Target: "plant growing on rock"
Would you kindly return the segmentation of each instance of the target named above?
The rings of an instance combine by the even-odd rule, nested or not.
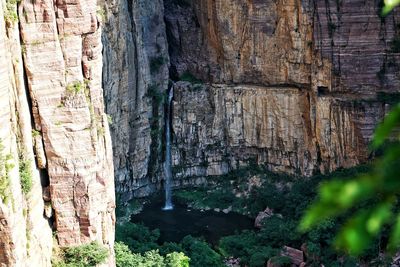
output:
[[[6,3],[6,8],[4,11],[4,18],[8,26],[10,26],[14,25],[14,23],[18,22],[17,5],[20,1],[21,0],[7,0]]]
[[[11,154],[4,154],[4,150],[5,148],[3,144],[2,145],[2,141],[0,138],[0,199],[1,199],[3,203],[7,204],[9,199],[11,196],[10,187],[9,189],[10,183],[10,178],[9,174],[12,169],[13,169],[14,165],[11,161],[12,161],[12,157]]]
[[[31,190],[33,185],[33,176],[31,166],[31,161],[24,158],[24,156],[22,156],[20,157],[19,166],[19,172],[20,178],[21,188],[24,194],[28,194]]]

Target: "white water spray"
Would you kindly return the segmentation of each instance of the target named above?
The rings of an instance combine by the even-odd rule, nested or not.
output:
[[[165,185],[165,205],[162,210],[173,210],[172,197],[172,191],[171,187],[172,177],[172,169],[171,164],[172,166],[171,147],[171,123],[172,105],[172,101],[174,92],[174,86],[172,85],[169,92],[166,116],[166,128],[165,132],[166,142],[166,152],[164,165]]]

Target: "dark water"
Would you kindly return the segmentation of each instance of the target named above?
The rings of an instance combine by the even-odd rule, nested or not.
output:
[[[248,217],[232,212],[225,214],[222,212],[192,210],[183,205],[175,204],[174,209],[167,211],[162,210],[164,202],[160,199],[152,202],[144,207],[143,211],[140,214],[132,216],[131,221],[135,223],[142,223],[151,229],[160,228],[160,242],[179,242],[187,235],[191,235],[195,237],[203,237],[211,244],[216,245],[221,237],[234,234],[237,231],[254,228],[254,221]]]

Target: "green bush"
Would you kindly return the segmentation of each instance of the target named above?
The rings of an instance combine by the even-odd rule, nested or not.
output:
[[[74,247],[70,247],[63,249],[59,259],[53,259],[51,264],[55,267],[92,267],[105,262],[108,257],[108,250],[95,241],[91,243],[78,246]]]
[[[139,266],[142,260],[141,256],[137,254],[133,254],[127,245],[126,245],[122,242],[116,242],[114,246],[116,261],[116,266],[119,267],[128,267]]]
[[[186,255],[190,257],[192,267],[198,267],[211,266],[215,267],[224,266],[221,255],[220,255],[209,246],[209,244],[202,240],[197,238],[195,238],[189,235],[184,238],[181,243]]]
[[[158,229],[152,231],[148,228],[141,224],[136,224],[129,222],[122,225],[117,224],[116,229],[116,241],[120,241],[124,243],[135,253],[144,253],[147,251],[159,249],[159,245],[157,244],[158,238],[159,240],[160,233]]]
[[[198,79],[192,74],[189,72],[188,71],[184,72],[180,77],[181,82],[182,81],[186,81],[191,83],[194,84],[199,84],[203,83],[202,80]]]
[[[292,266],[290,258],[289,258],[285,256],[275,256],[270,259],[272,264],[275,266],[285,267],[289,267]]]
[[[167,267],[189,267],[190,258],[185,255],[184,253],[180,252],[174,252],[166,255],[165,262]]]
[[[33,185],[32,171],[31,166],[31,161],[23,159],[23,156],[21,160],[20,158],[19,167],[19,172],[20,178],[21,188],[24,194],[28,194],[31,190]]]
[[[5,147],[3,146],[1,138],[0,141],[0,199],[1,199],[3,203],[7,204],[9,200],[12,196],[11,197],[10,186],[10,178],[9,174],[10,172],[14,167],[15,166],[11,163],[12,159],[11,153],[6,155],[5,156],[4,151]]]
[[[10,25],[14,25],[14,23],[18,22],[17,5],[17,3],[20,1],[14,0],[7,0],[6,3],[6,8],[4,11],[4,18],[7,24]]]
[[[128,246],[121,242],[116,242],[115,245],[116,266],[119,267],[189,267],[189,263],[190,259],[181,252],[174,252],[166,255],[165,257],[159,254],[158,250],[154,250],[148,251],[143,254],[133,253],[130,250]]]
[[[85,82],[78,81],[74,81],[76,82],[69,83],[66,88],[66,89],[68,93],[74,95],[79,94],[79,93],[84,91],[86,87],[86,86]]]
[[[161,56],[153,58],[150,61],[150,72],[153,74],[158,73],[160,69],[165,63],[165,59]]]

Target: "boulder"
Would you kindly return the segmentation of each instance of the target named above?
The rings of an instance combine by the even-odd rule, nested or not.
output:
[[[274,215],[273,210],[267,207],[264,211],[259,212],[255,220],[254,226],[257,228],[261,228],[262,226],[262,221],[266,218],[268,218]]]
[[[304,261],[304,255],[303,251],[293,248],[286,246],[284,246],[282,251],[280,255],[285,256],[291,259],[292,263],[298,266],[300,266]]]

